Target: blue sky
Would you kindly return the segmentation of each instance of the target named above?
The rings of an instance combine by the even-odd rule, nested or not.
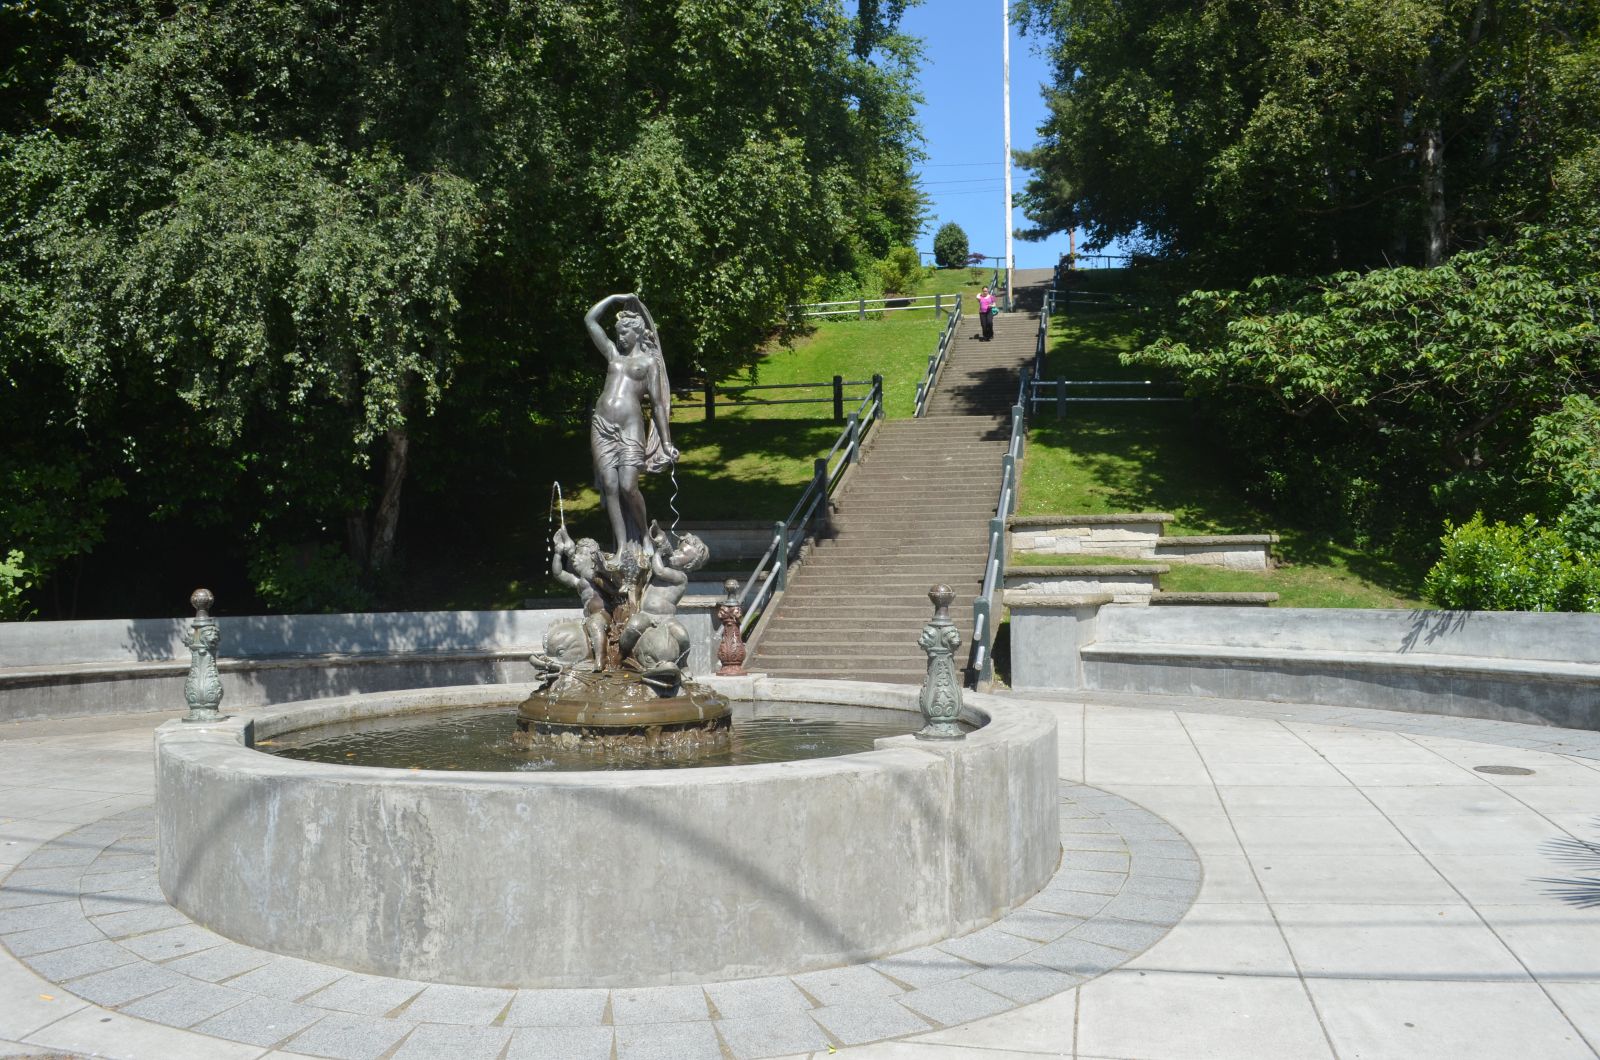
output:
[[[953,220],[967,232],[972,251],[996,255],[1004,253],[1002,0],[925,0],[905,13],[900,28],[923,41],[924,54],[919,87],[925,99],[919,114],[926,139],[927,160],[920,169],[921,185],[931,201],[928,228],[917,242],[918,248],[930,252],[936,227]],[[1041,85],[1049,79],[1048,61],[1034,51],[1034,38],[1023,38],[1011,27],[1011,126],[1013,149],[1031,148],[1046,114]],[[1065,233],[1036,244],[1014,240],[1015,265],[1020,268],[1053,266],[1069,245]],[[1028,171],[1013,167],[1013,190],[1020,193]],[[1012,228],[1028,224],[1019,209],[1013,211]]]

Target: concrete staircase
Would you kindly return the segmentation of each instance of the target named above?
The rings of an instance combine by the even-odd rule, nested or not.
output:
[[[918,633],[933,611],[926,592],[934,583],[948,583],[957,593],[952,615],[963,637],[962,662],[972,634],[972,602],[981,585],[990,518],[995,514],[1001,463],[1009,436],[1009,409],[1015,399],[1019,369],[1032,360],[1038,324],[1037,309],[1050,270],[1018,273],[1019,311],[997,316],[993,341],[979,342],[976,314],[963,319],[925,417],[880,423],[862,460],[835,496],[829,527],[790,578],[788,588],[758,637],[748,669],[777,676],[921,683],[926,658],[917,645]]]

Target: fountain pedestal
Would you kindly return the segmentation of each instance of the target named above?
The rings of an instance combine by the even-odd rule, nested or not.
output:
[[[640,672],[613,670],[588,673],[568,670],[547,687],[534,692],[518,707],[518,740],[534,746],[553,743],[568,747],[584,744],[618,748],[708,750],[725,746],[730,738],[731,706],[723,696],[690,681],[682,684],[677,695],[662,697]]]

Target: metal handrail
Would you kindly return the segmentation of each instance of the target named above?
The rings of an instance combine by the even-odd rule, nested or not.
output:
[[[955,305],[948,318],[937,345],[936,353],[930,356],[923,378],[918,384],[915,398],[914,417],[922,417],[926,414],[927,405],[942,369],[947,360],[955,332],[963,313],[963,296],[957,293]]]
[[[884,417],[883,382],[881,375],[875,375],[871,392],[864,398],[857,411],[850,414],[846,425],[825,456],[817,459],[813,477],[785,520],[775,523],[773,540],[749,576],[739,598],[743,611],[741,634],[748,636],[759,621],[763,612],[787,586],[790,539],[798,529],[802,540],[815,517],[842,480],[848,467],[858,460],[868,425]]]
[[[1025,407],[1020,403],[1012,407],[1012,427],[1006,455],[1002,460],[1002,472],[995,517],[991,519],[983,582],[973,604],[974,613],[973,636],[969,659],[969,668],[977,685],[984,688],[993,678],[992,642],[994,631],[994,604],[1004,576],[1004,536],[1007,516],[1015,512],[1017,503],[1018,471],[1025,444]],[[1020,389],[1027,390],[1029,369],[1023,368]]]

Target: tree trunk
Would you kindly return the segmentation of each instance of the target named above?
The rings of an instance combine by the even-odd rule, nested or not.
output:
[[[1446,210],[1443,167],[1444,146],[1442,132],[1437,124],[1431,123],[1422,132],[1421,172],[1422,190],[1426,214],[1426,266],[1437,266],[1444,260],[1447,240]]]
[[[367,565],[372,572],[382,571],[391,561],[394,553],[400,508],[401,493],[409,459],[409,436],[403,427],[386,431],[388,446],[383,489],[374,518],[370,553]]]

